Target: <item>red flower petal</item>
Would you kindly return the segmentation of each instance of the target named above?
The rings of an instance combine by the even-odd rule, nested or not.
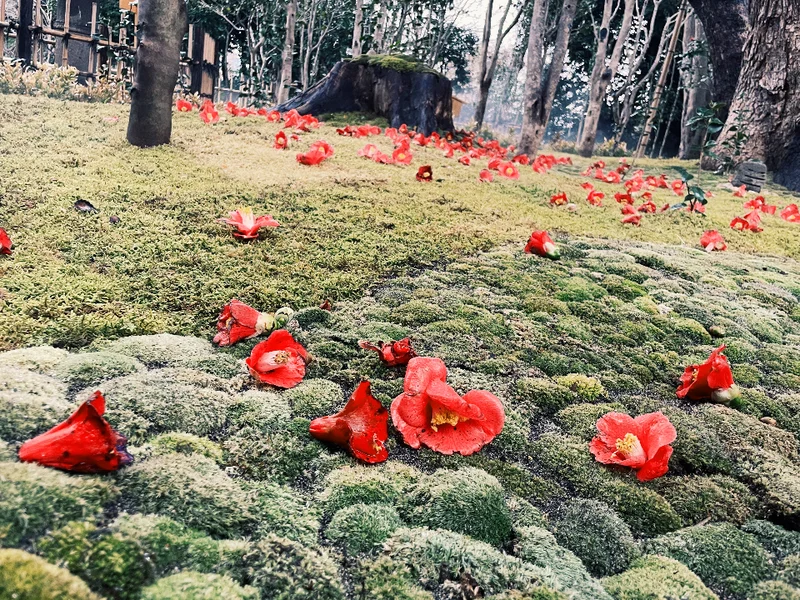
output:
[[[271,334],[268,339],[256,345],[245,362],[252,376],[262,382],[278,387],[287,389],[296,386],[304,377],[307,358],[307,353],[304,347],[295,341],[289,332],[285,330],[277,330]]]

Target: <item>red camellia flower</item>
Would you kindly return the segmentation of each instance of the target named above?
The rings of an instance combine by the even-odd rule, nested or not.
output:
[[[419,168],[415,178],[419,181],[428,182],[432,181],[432,169],[430,165],[424,165]]]
[[[629,467],[637,471],[637,478],[641,481],[647,481],[663,476],[668,470],[668,463],[673,451],[670,445],[677,437],[677,432],[666,416],[660,412],[650,413],[633,418],[623,413],[611,412],[600,418],[596,425],[600,434],[591,441],[590,450],[598,462]]]
[[[552,196],[550,200],[551,205],[558,206],[565,205],[569,203],[567,196],[565,192],[560,192]]]
[[[621,174],[616,171],[610,171],[605,174],[604,180],[609,183],[621,183]]]
[[[388,438],[388,412],[370,392],[370,383],[364,380],[354,392],[342,411],[334,415],[314,419],[310,424],[309,431],[312,436],[320,440],[347,447],[356,458],[366,463],[375,464],[387,460],[388,454],[385,444]]]
[[[219,122],[219,113],[215,108],[212,102],[207,100],[203,105],[201,109],[199,114],[201,119],[207,124],[213,124]]]
[[[501,176],[514,180],[519,179],[519,171],[515,164],[511,162],[502,162],[498,167],[498,171]]]
[[[19,450],[19,459],[24,462],[34,462],[45,466],[78,473],[97,473],[114,471],[133,462],[133,458],[126,450],[126,438],[113,429],[103,417],[105,410],[105,400],[100,391],[96,391],[91,399],[83,403],[68,419],[44,433],[24,443]]]
[[[746,231],[750,229],[750,225],[748,221],[740,217],[736,217],[730,222],[730,227],[736,230],[741,231]]]
[[[528,165],[529,163],[529,157],[528,155],[523,153],[524,154],[519,154],[515,156],[512,158],[512,162],[517,163],[523,165]]]
[[[234,345],[240,341],[260,335],[276,326],[283,326],[291,317],[291,312],[286,309],[280,309],[274,316],[268,313],[261,313],[248,305],[234,299],[224,306],[218,317],[217,328],[218,332],[212,341],[222,347]]]
[[[743,204],[743,208],[751,210],[760,208],[765,204],[765,200],[763,196],[759,195]]]
[[[363,349],[373,350],[377,352],[383,362],[388,366],[393,366],[404,365],[417,355],[412,346],[409,338],[405,338],[398,341],[381,342],[379,347],[365,340],[359,340],[358,345]]]
[[[412,162],[413,155],[406,147],[402,146],[396,149],[392,154],[392,160],[395,164],[408,165]]]
[[[641,214],[635,214],[631,215],[628,215],[623,218],[621,222],[624,224],[629,224],[637,226],[640,226],[641,218]]]
[[[800,209],[797,204],[788,204],[780,213],[780,217],[784,220],[788,222],[800,222]]]
[[[649,199],[649,201],[644,203],[638,207],[638,211],[644,213],[654,213],[657,211],[657,207],[653,201]]]
[[[470,157],[467,155],[462,155],[458,160],[459,163],[463,165],[468,166],[470,165]]]
[[[322,162],[328,158],[324,149],[320,147],[313,146],[305,153],[298,153],[296,156],[296,160],[301,164],[311,166],[319,165]]]
[[[288,140],[285,132],[281,130],[277,133],[275,137],[274,148],[281,150],[288,148]]]
[[[622,203],[633,204],[634,200],[630,193],[616,193],[614,197],[618,203]]]
[[[191,112],[193,109],[193,104],[187,100],[181,99],[176,100],[176,109],[180,112]]]
[[[740,391],[734,382],[732,372],[726,356],[722,353],[726,346],[722,345],[713,351],[705,363],[698,365],[691,365],[686,367],[684,372],[680,379],[680,385],[676,393],[679,398],[698,401],[708,400],[720,403],[727,403],[740,395]]]
[[[494,177],[492,172],[491,171],[487,169],[482,169],[479,175],[479,180],[482,182],[492,182]]]
[[[536,254],[543,257],[554,259],[559,258],[560,254],[557,247],[546,231],[534,231],[531,235],[529,240],[526,245],[524,251],[528,253]]]
[[[701,236],[700,241],[701,246],[708,252],[715,251],[723,251],[727,250],[727,245],[720,233],[716,230],[708,230]]]
[[[588,203],[594,206],[602,206],[602,200],[605,196],[605,194],[598,190],[593,190],[588,194],[587,199]]]
[[[629,194],[640,191],[644,187],[645,181],[640,177],[633,177],[625,182],[624,185],[626,189]]]
[[[8,255],[12,254],[12,242],[4,228],[0,228],[0,254],[4,255]]]
[[[741,186],[734,191],[733,195],[736,197],[743,197],[746,195],[747,189],[746,185],[742,184]]]
[[[593,184],[589,182],[585,182],[581,184],[582,188],[589,192],[593,191],[595,189]]]
[[[272,110],[267,113],[266,116],[267,121],[272,122],[278,122],[282,119],[281,118],[280,112],[276,110]]]
[[[358,156],[367,158],[372,159],[375,154],[379,152],[379,149],[373,144],[367,144],[358,151]]]
[[[255,217],[251,207],[243,207],[229,213],[230,217],[227,219],[217,219],[221,222],[233,226],[238,230],[234,232],[234,236],[243,239],[254,239],[258,237],[259,229],[263,227],[278,227],[280,224],[269,215]]]
[[[629,204],[624,204],[620,209],[622,214],[625,215],[634,215],[638,214],[637,210],[631,205]]]
[[[675,194],[679,196],[685,196],[685,184],[682,180],[678,179],[671,182],[670,186]]]
[[[304,378],[307,359],[307,353],[304,347],[295,341],[291,334],[285,330],[276,330],[267,339],[257,344],[245,362],[252,376],[262,382],[278,387],[288,389],[296,386]]]
[[[491,170],[498,170],[500,166],[503,162],[502,159],[498,158],[499,157],[495,157],[493,158],[492,158],[488,161],[487,168]]]
[[[457,452],[463,455],[470,455],[479,450],[502,431],[505,418],[503,406],[499,399],[487,391],[473,390],[460,397],[446,382],[447,370],[443,361],[437,358],[417,357],[408,362],[404,383],[404,392],[393,401],[391,407],[392,421],[408,445],[415,449],[424,445],[435,451],[448,455]]]

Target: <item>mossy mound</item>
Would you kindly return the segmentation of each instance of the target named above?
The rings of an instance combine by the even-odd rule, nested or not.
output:
[[[52,427],[69,415],[73,405],[66,400],[66,385],[57,379],[20,367],[0,367],[0,409],[4,417],[0,422],[0,439],[22,442]]]
[[[258,600],[259,596],[257,589],[249,587],[243,587],[225,575],[204,574],[190,571],[185,571],[162,579],[142,590],[141,600],[215,600],[223,598],[231,600]]]
[[[634,561],[628,570],[618,575],[606,578],[602,581],[604,589],[616,600],[671,600],[675,598],[685,598],[695,600],[718,600],[718,596],[704,584],[702,580],[685,566],[676,560],[660,556],[646,556]]]
[[[354,554],[370,552],[375,549],[397,529],[402,525],[399,515],[393,507],[379,504],[357,504],[342,509],[335,513],[325,531],[325,535],[328,539],[341,546],[348,552]]]
[[[54,376],[66,382],[71,389],[75,390],[102,382],[106,380],[131,374],[145,370],[145,366],[135,358],[122,354],[111,352],[102,351],[88,353],[72,354],[62,360],[51,370]]]
[[[0,597],[5,599],[46,600],[100,600],[100,597],[92,593],[86,583],[66,570],[53,565],[36,556],[20,550],[12,549],[0,549]]]

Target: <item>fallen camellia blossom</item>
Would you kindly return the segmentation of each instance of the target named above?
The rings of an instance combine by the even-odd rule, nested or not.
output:
[[[743,197],[746,195],[747,189],[746,185],[742,184],[743,185],[739,186],[733,194],[736,197]]]
[[[224,306],[218,317],[217,328],[218,332],[212,341],[222,347],[234,345],[240,341],[261,335],[269,331],[282,327],[291,320],[293,313],[291,309],[285,307],[280,309],[274,314],[259,312],[248,305],[234,299]]]
[[[632,204],[634,203],[634,199],[630,193],[616,193],[614,197],[618,203],[623,203]]]
[[[371,464],[383,462],[388,459],[388,451],[385,446],[388,436],[388,411],[371,394],[369,381],[362,381],[348,401],[343,410],[336,414],[315,419],[310,423],[309,431],[312,436],[320,440],[348,447],[353,456],[359,460]]]
[[[569,201],[567,196],[565,192],[559,192],[558,194],[552,195],[550,200],[550,204],[556,206],[566,205]]]
[[[668,470],[668,463],[673,451],[670,445],[677,437],[677,432],[666,416],[660,412],[650,413],[633,418],[623,413],[612,412],[606,414],[598,420],[596,425],[600,434],[591,441],[590,450],[598,462],[629,467],[637,471],[637,478],[641,481],[647,481],[663,476]]]
[[[560,254],[557,247],[546,231],[534,231],[531,235],[525,247],[524,252],[529,253],[536,254],[543,257],[554,259],[559,258]]]
[[[404,392],[393,400],[391,407],[392,422],[408,445],[416,449],[424,445],[435,451],[448,455],[457,452],[463,455],[470,455],[479,450],[503,430],[505,415],[501,401],[491,393],[481,390],[471,390],[462,397],[446,383],[447,370],[443,360],[436,358],[418,357],[409,361],[404,382]]]
[[[363,157],[371,159],[380,151],[374,144],[368,143],[361,149],[357,153],[359,157]]]
[[[432,181],[432,169],[430,165],[424,165],[419,168],[415,178],[419,181],[428,182]]]
[[[286,389],[294,387],[303,379],[308,356],[304,347],[295,341],[291,334],[285,330],[276,330],[267,339],[257,344],[245,362],[252,376],[263,383]]]
[[[398,147],[392,154],[392,162],[396,164],[407,165],[411,163],[413,156],[411,152],[407,148],[403,147]]]
[[[678,179],[671,182],[670,186],[675,194],[679,196],[684,196],[686,189],[686,183],[682,180]]]
[[[214,105],[210,100],[206,100],[203,104],[199,113],[200,117],[206,124],[211,124],[219,122],[219,114]]]
[[[103,417],[105,410],[105,399],[100,391],[96,391],[90,400],[83,403],[68,419],[44,433],[24,443],[19,450],[19,459],[23,462],[34,462],[44,466],[80,473],[97,473],[114,471],[133,462],[133,458],[126,450],[126,438],[113,429]]]
[[[193,109],[193,104],[187,100],[181,99],[176,100],[176,107],[177,111],[182,112],[191,112]]]
[[[797,204],[788,204],[780,213],[780,217],[784,220],[788,222],[800,222],[800,209]]]
[[[0,228],[0,254],[5,255],[12,255],[12,242],[4,228]]]
[[[312,144],[306,153],[299,153],[296,155],[296,159],[300,164],[307,165],[318,165],[323,161],[333,156],[334,152],[333,147],[324,140],[320,140]]]
[[[469,166],[471,161],[470,157],[467,155],[462,155],[458,160],[459,163],[465,166]]]
[[[502,176],[509,179],[515,180],[519,179],[519,171],[515,164],[511,162],[502,162],[498,167],[498,173]]]
[[[624,224],[629,224],[637,226],[640,226],[641,218],[641,214],[632,214],[624,217],[621,221]]]
[[[657,211],[657,207],[653,201],[649,200],[638,207],[637,211],[644,213],[648,213],[652,214]]]
[[[361,348],[376,351],[385,365],[392,366],[404,365],[417,355],[411,345],[409,338],[404,338],[398,341],[382,342],[380,346],[375,345],[365,340],[361,340],[357,343]]]
[[[591,205],[600,207],[602,204],[602,199],[606,196],[602,191],[592,189],[589,193],[587,197],[587,202]]]
[[[716,230],[708,230],[701,236],[700,241],[701,246],[708,252],[717,251],[723,251],[727,250],[727,246],[721,234]]]
[[[479,181],[484,182],[492,182],[494,177],[493,173],[490,170],[486,169],[482,169],[479,175]]]
[[[277,133],[275,137],[274,148],[281,150],[288,148],[288,140],[285,132],[282,130]]]
[[[248,207],[242,207],[229,213],[230,217],[226,219],[217,219],[221,222],[233,226],[238,230],[232,234],[236,237],[243,239],[256,239],[259,233],[259,229],[263,227],[278,227],[280,224],[269,215],[255,217],[252,208]]]
[[[680,385],[676,392],[677,397],[697,401],[710,401],[718,403],[727,403],[736,398],[740,395],[739,387],[734,383],[732,372],[727,358],[723,353],[726,346],[722,345],[714,350],[704,364],[688,365],[680,379]]]
[[[273,110],[266,113],[266,120],[269,122],[278,122],[281,120],[281,116],[280,112],[276,110]]]

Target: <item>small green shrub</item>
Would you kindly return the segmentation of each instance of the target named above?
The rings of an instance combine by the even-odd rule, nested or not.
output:
[[[741,531],[732,525],[726,523],[701,526],[694,526],[665,535],[647,542],[644,549],[647,554],[657,554],[678,560],[699,576],[705,584],[721,596],[733,598],[747,598],[759,582],[769,578],[772,572],[769,557],[754,536]]]
[[[395,509],[389,506],[377,504],[365,505],[361,503],[342,509],[335,513],[325,532],[325,536],[352,554],[366,553],[372,551],[401,526],[401,520]]]
[[[444,529],[469,535],[474,538],[495,545],[501,544],[507,540],[511,531],[511,522],[502,487],[496,478],[479,469],[469,467],[456,470],[441,469],[423,478],[411,492],[408,501],[410,508],[407,515],[409,522],[419,526]]]
[[[617,575],[603,579],[602,583],[606,591],[616,600],[673,600],[677,598],[696,600],[718,600],[718,596],[704,585],[703,581],[684,565],[676,560],[660,556],[647,556],[635,560],[627,571]]]
[[[366,565],[363,575],[364,588],[371,600],[434,600],[434,595],[418,586],[409,567],[387,556],[382,556],[376,560]]]
[[[97,518],[102,513],[103,508],[117,497],[118,491],[108,480],[98,477],[68,475],[62,472],[28,463],[0,463],[0,546],[13,547],[35,539],[47,530],[56,528],[72,520]]]
[[[232,579],[224,575],[206,574],[188,571],[184,571],[159,580],[155,583],[142,590],[141,600],[216,600],[220,599],[231,600],[259,600],[259,595],[256,589],[249,587],[242,587]]]
[[[567,503],[551,527],[557,541],[578,556],[592,575],[600,577],[619,573],[627,568],[631,561],[639,556],[639,550],[629,528],[619,516],[604,503],[593,500],[576,499]]]
[[[83,581],[66,570],[53,565],[38,557],[21,550],[11,549],[0,549],[0,596],[5,600],[100,600]]]

